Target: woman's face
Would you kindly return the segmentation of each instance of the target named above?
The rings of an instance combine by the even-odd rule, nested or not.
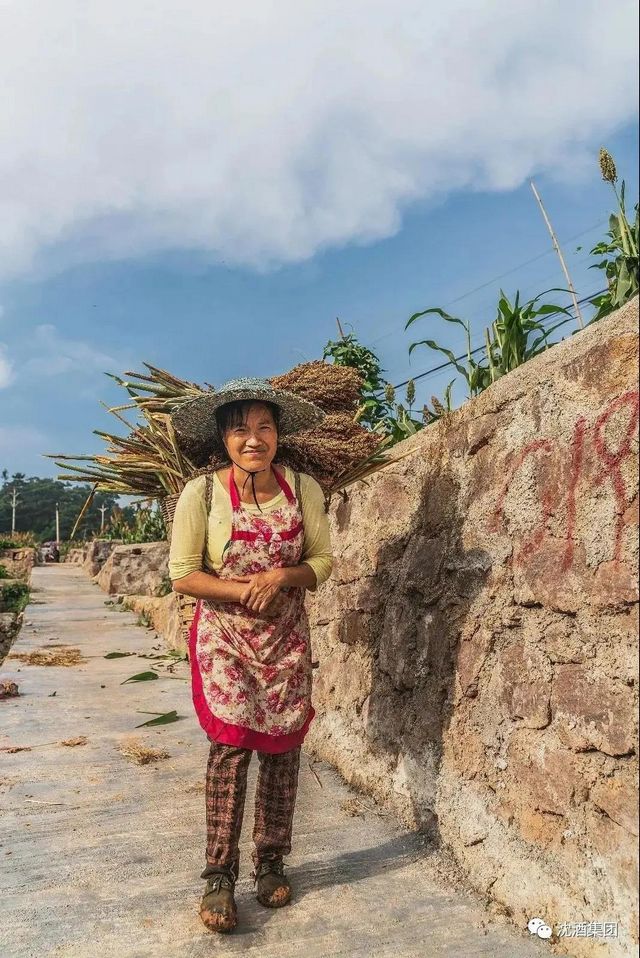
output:
[[[261,403],[254,403],[247,411],[243,423],[227,430],[224,436],[224,444],[231,459],[245,470],[250,472],[268,469],[276,454],[278,439],[277,429],[271,410],[265,405]]]

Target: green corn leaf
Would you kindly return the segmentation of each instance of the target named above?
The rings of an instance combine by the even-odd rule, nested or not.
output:
[[[171,724],[181,719],[182,717],[178,715],[176,710],[171,711],[163,714],[159,714],[154,718],[142,723],[134,728]]]
[[[152,680],[157,680],[159,677],[157,673],[153,671],[146,671],[134,675],[125,680],[121,684],[125,684],[129,682],[138,682]]]
[[[439,351],[446,355],[457,370],[460,373],[468,379],[467,372],[458,362],[453,352],[439,345],[432,340],[425,340],[417,342],[411,344],[409,348],[409,354],[410,356],[414,348],[421,345],[425,345],[432,349]]]

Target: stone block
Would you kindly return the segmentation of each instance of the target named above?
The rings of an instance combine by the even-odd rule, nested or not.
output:
[[[540,743],[534,750],[528,746],[530,739],[523,736],[513,735],[507,748],[507,755],[509,770],[508,796],[521,807],[564,816],[569,812],[575,789],[582,784],[580,766],[576,764],[575,756],[568,750],[557,747],[550,740],[547,744]]]
[[[592,788],[589,797],[596,807],[606,813],[610,819],[637,838],[639,834],[639,800],[637,779],[630,774],[624,775],[621,771],[619,775],[601,779]]]
[[[587,666],[576,663],[556,666],[552,687],[551,706],[554,724],[563,741],[577,751],[594,748],[612,756],[625,755],[632,751],[636,740],[635,727],[636,702],[633,689],[622,683],[596,673]]]
[[[475,697],[478,692],[478,683],[481,671],[492,649],[494,640],[494,632],[481,626],[473,635],[460,642],[458,650],[457,663],[457,677],[463,696]]]
[[[164,542],[119,545],[114,548],[95,579],[108,594],[158,596],[165,592],[169,583],[168,574],[168,559],[169,549],[168,542]]]
[[[523,726],[530,728],[543,728],[550,724],[550,668],[543,655],[520,640],[511,643],[501,654],[500,661],[502,680],[501,699],[512,719],[519,720]]]

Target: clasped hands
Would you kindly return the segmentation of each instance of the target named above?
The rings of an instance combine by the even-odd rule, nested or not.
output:
[[[281,569],[274,569],[247,576],[238,577],[236,581],[246,584],[246,588],[241,592],[240,603],[255,612],[262,613],[268,617],[274,617],[281,609],[283,597],[281,591],[284,585]]]

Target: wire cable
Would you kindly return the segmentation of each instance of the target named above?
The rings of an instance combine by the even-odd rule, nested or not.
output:
[[[497,282],[527,266],[544,258],[555,251],[551,244],[546,250],[498,275],[491,279],[445,303],[444,308],[449,307],[483,290]],[[569,237],[561,239],[562,244],[569,243],[591,232],[595,229],[605,224],[607,220],[601,220],[590,227],[579,232]],[[387,332],[383,333],[371,342],[372,347],[382,340],[395,333],[395,328]]]

